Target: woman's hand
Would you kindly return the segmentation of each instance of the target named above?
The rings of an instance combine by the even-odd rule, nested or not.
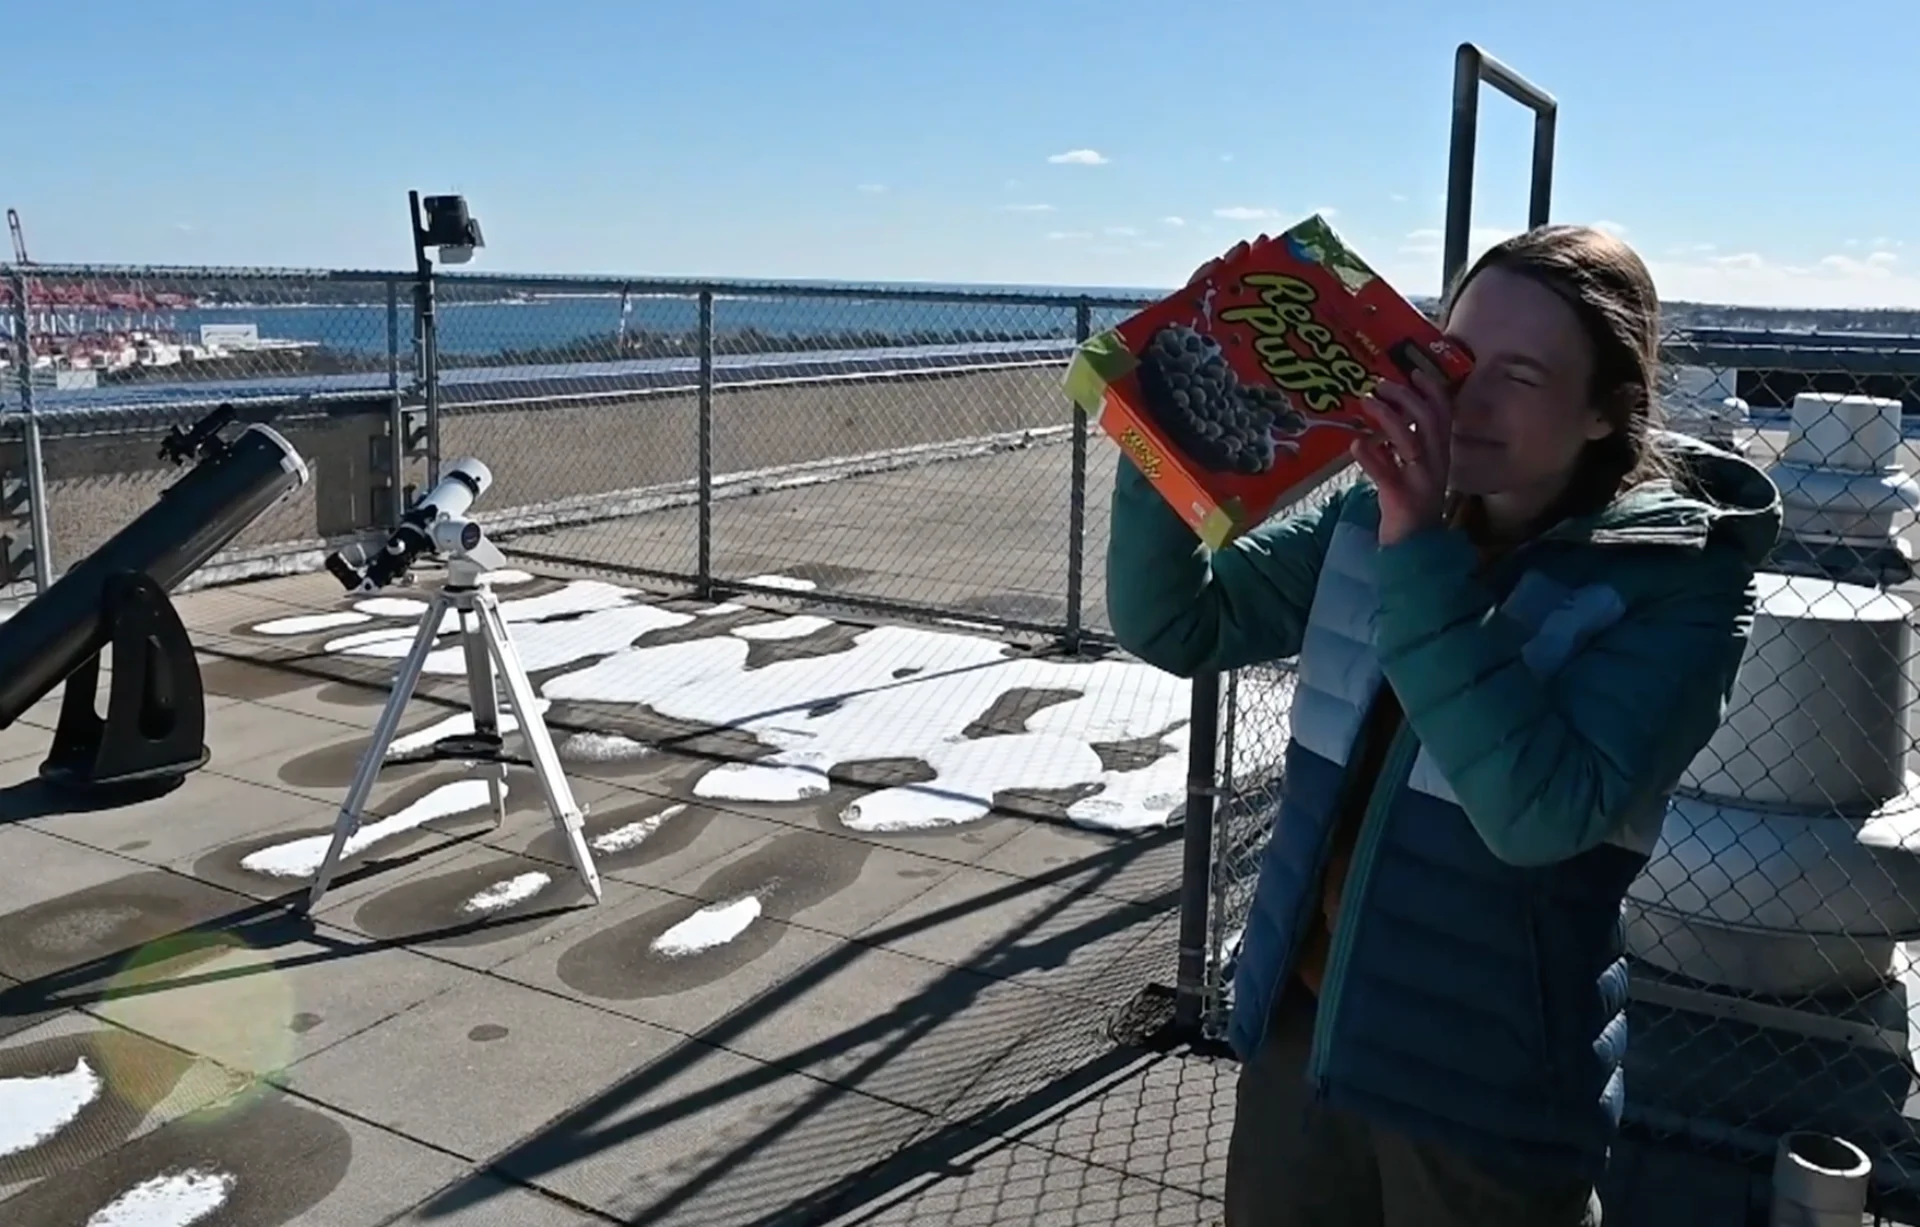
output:
[[[1375,434],[1359,437],[1351,447],[1357,463],[1378,488],[1380,508],[1379,544],[1387,547],[1443,520],[1451,457],[1451,399],[1443,389],[1423,372],[1416,372],[1410,385],[1380,381],[1374,395],[1363,400],[1362,409],[1375,426]]]

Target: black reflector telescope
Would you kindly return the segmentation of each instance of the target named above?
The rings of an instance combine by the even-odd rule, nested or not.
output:
[[[278,502],[310,480],[307,465],[286,438],[264,424],[251,424],[229,443],[217,433],[235,414],[224,405],[190,431],[174,430],[161,448],[162,457],[177,463],[196,461],[157,501],[0,626],[0,729],[11,725],[63,681],[68,682],[53,750],[41,774],[55,783],[101,784],[179,774],[204,764],[204,698],[193,648],[167,595]],[[108,716],[103,722],[93,708],[101,651],[113,646],[113,672]]]

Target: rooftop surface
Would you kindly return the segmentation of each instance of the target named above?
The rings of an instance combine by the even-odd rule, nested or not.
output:
[[[1138,665],[1029,662],[964,631],[862,630],[787,611],[652,601],[601,582],[508,574],[500,590],[520,650],[554,702],[548,712],[597,851],[605,898],[592,906],[572,875],[528,771],[511,775],[505,823],[492,823],[482,776],[459,762],[393,766],[375,790],[364,846],[309,922],[290,908],[323,845],[418,607],[402,592],[356,604],[318,575],[200,591],[177,598],[202,653],[213,760],[170,795],[119,808],[66,809],[33,779],[56,715],[57,693],[0,737],[0,858],[15,869],[0,890],[0,1218],[22,1224],[85,1222],[111,1204],[181,1224],[220,1203],[241,1223],[1211,1222],[1230,1113],[1192,1110],[1225,1099],[1227,1069],[1115,1048],[1107,1032],[1117,1009],[1149,980],[1171,981],[1178,831],[1145,819],[1184,756],[1150,743],[1185,697]],[[906,672],[877,710],[905,754],[862,751],[859,721],[840,718],[813,759],[793,724],[836,722],[815,710],[875,669]],[[950,741],[938,789],[907,755],[942,742],[914,719],[1035,752],[1007,778],[983,776]],[[465,686],[437,655],[402,735],[447,730]],[[1067,815],[1098,784],[1123,800],[1088,825]],[[991,816],[979,800],[1020,785]],[[777,689],[791,710],[770,716],[764,699]],[[757,739],[701,729],[748,723]]]

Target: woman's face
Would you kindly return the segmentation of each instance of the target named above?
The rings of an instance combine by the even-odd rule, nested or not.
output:
[[[1447,332],[1469,348],[1476,365],[1456,395],[1452,431],[1451,487],[1455,492],[1545,507],[1566,487],[1585,445],[1613,430],[1589,399],[1594,354],[1575,310],[1555,293],[1528,276],[1495,267],[1479,273],[1455,301],[1447,321]]]

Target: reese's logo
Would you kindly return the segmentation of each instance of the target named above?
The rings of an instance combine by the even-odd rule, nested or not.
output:
[[[1219,317],[1223,322],[1247,325],[1256,335],[1254,346],[1262,365],[1278,387],[1299,396],[1308,409],[1321,414],[1336,410],[1344,397],[1365,395],[1372,389],[1372,375],[1316,316],[1311,306],[1319,297],[1313,285],[1299,278],[1277,273],[1254,273],[1242,278],[1242,285],[1259,291],[1259,302],[1222,311]],[[1292,342],[1295,337],[1306,347],[1304,353]]]

